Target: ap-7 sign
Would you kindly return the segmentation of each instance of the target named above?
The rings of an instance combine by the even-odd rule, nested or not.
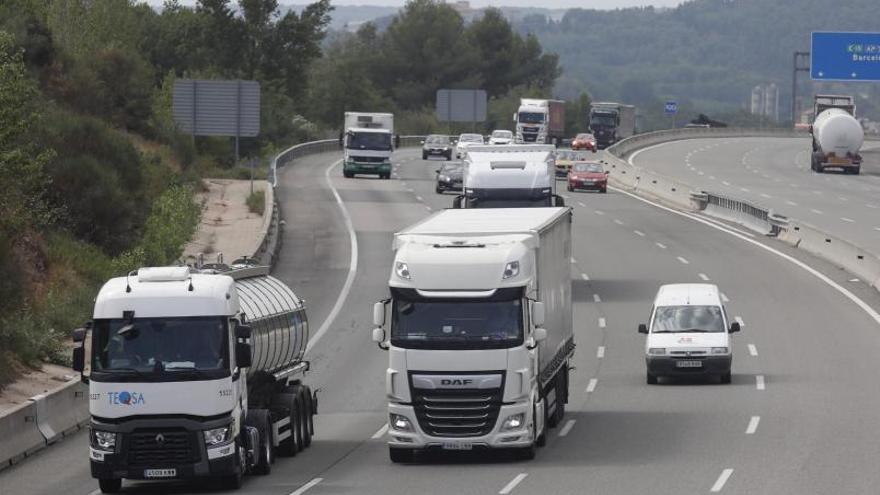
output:
[[[811,78],[815,80],[848,81],[880,81],[880,33],[846,32],[813,32],[811,47]]]

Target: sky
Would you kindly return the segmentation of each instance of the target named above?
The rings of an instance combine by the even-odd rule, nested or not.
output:
[[[559,8],[611,9],[627,7],[652,5],[656,7],[673,7],[679,5],[683,0],[543,0],[537,3],[533,0],[471,0],[471,5],[475,7],[493,6]],[[395,6],[403,6],[406,0],[332,0],[332,4],[337,6],[354,5]],[[278,0],[282,4],[301,4],[308,3],[308,0]],[[148,4],[161,6],[164,0],[147,0]],[[193,4],[195,0],[182,0],[182,4]],[[451,3],[455,0],[447,0]]]

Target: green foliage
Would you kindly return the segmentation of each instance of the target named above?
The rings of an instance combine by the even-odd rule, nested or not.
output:
[[[248,195],[246,199],[246,203],[251,213],[255,213],[261,216],[265,213],[265,191],[259,190]]]

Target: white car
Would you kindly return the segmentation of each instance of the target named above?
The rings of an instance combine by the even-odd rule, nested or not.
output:
[[[456,158],[463,158],[466,153],[467,146],[478,145],[484,145],[484,137],[480,134],[466,133],[459,136],[456,146]]]
[[[731,383],[732,348],[729,335],[741,330],[738,322],[730,323],[717,286],[710,284],[671,284],[661,286],[656,296],[649,323],[639,325],[639,333],[647,334],[645,346],[647,372],[646,377],[647,384],[656,384],[659,376],[691,376],[696,375],[719,376],[721,383]]]
[[[514,139],[513,132],[506,130],[494,130],[491,135],[489,141],[489,145],[507,145],[512,143]]]

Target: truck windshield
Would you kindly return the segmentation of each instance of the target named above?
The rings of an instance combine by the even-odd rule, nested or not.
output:
[[[393,298],[391,324],[391,343],[397,347],[427,349],[493,349],[514,347],[523,344],[523,313],[521,288],[500,289],[490,298],[423,298],[411,290],[392,289]]]
[[[518,123],[535,124],[539,124],[543,123],[545,119],[545,115],[543,113],[531,112],[520,112]]]
[[[193,372],[200,374],[205,378],[219,378],[229,374],[229,341],[226,317],[205,317],[153,318],[136,318],[130,322],[122,319],[96,320],[94,324],[92,377],[100,381],[102,375],[112,375],[114,380],[127,376],[140,381],[173,381],[177,379],[190,379]]]
[[[702,332],[713,333],[725,331],[721,306],[697,306],[658,306],[655,312],[652,333]]]
[[[348,149],[363,150],[388,151],[392,150],[391,135],[386,133],[368,132],[351,132],[349,135]]]
[[[603,114],[594,114],[591,119],[591,126],[606,126],[611,127],[616,125],[616,120],[613,115]]]

